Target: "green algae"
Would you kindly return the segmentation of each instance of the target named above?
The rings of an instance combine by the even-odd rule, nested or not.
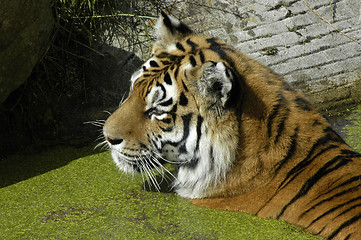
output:
[[[0,239],[320,239],[304,232],[298,228],[281,221],[270,219],[261,219],[249,214],[209,209],[195,206],[173,193],[161,193],[143,190],[143,178],[139,175],[133,176],[120,173],[113,163],[108,152],[95,154],[90,148],[59,147],[41,151],[25,151],[7,158],[0,161]],[[345,141],[356,150],[361,152],[361,106],[351,110],[345,118],[347,123],[341,131],[346,135]]]
[[[90,152],[88,148],[59,147],[38,153],[24,154],[18,154],[0,161],[0,178],[1,182],[0,197],[0,239],[319,239],[314,236],[303,232],[298,228],[281,221],[258,218],[252,215],[238,212],[230,212],[199,207],[193,205],[173,193],[164,193],[145,191],[143,187],[143,180],[141,176],[131,176],[120,173],[114,165],[108,152],[85,156]]]
[[[348,135],[345,139],[346,142],[356,150],[356,151],[361,152],[361,105],[351,111],[351,112],[346,118],[349,122],[350,123],[346,124],[342,131],[344,133]]]

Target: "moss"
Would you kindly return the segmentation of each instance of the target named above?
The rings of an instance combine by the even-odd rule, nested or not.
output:
[[[198,207],[172,193],[163,193],[144,191],[141,176],[130,176],[120,173],[114,165],[108,152],[87,156],[90,148],[81,148],[59,147],[39,153],[19,153],[0,162],[0,178],[2,185],[0,192],[0,206],[2,210],[0,214],[0,239],[161,239],[319,239],[314,236],[304,233],[298,228],[276,220],[258,218],[249,214],[217,210]],[[85,156],[78,159],[79,154]]]
[[[329,88],[325,90],[319,91],[314,91],[312,94],[307,88],[305,84],[305,86],[293,85],[297,87],[300,86],[300,88],[308,98],[319,110],[326,112],[328,116],[344,116],[349,115],[349,110],[353,108],[361,103],[361,79],[359,79],[354,82],[346,85]],[[303,75],[299,76],[303,78],[307,78],[309,76]],[[325,82],[325,84],[332,84],[329,82]]]
[[[310,42],[314,39],[312,37],[308,36],[303,40],[298,42],[299,45],[302,45]]]
[[[250,27],[246,27],[242,30],[244,31],[247,31],[252,30],[256,28],[256,26],[248,26]],[[246,20],[246,22],[247,22],[247,21]]]
[[[271,10],[277,10],[281,8],[282,7],[290,7],[294,2],[295,1],[291,2],[287,2],[281,1],[280,3],[270,9]]]
[[[296,26],[292,28],[288,28],[288,31],[291,32],[297,32],[299,30],[304,28],[304,26]]]
[[[247,32],[250,36],[255,37],[256,35],[252,29],[248,30]]]
[[[263,55],[276,55],[278,54],[278,50],[277,47],[273,46],[272,46],[262,49],[263,53]]]
[[[269,38],[273,36],[274,35],[270,33],[262,36],[259,37],[262,38]]]

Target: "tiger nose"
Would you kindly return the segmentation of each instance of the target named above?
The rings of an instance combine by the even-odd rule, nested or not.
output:
[[[123,139],[117,139],[109,137],[110,136],[105,136],[105,139],[112,145],[117,145],[122,143],[123,141]]]

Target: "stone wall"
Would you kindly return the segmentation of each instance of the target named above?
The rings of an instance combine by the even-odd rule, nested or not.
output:
[[[196,31],[222,39],[239,50],[265,64],[284,76],[294,86],[307,94],[310,100],[317,104],[320,109],[345,108],[345,104],[359,102],[361,98],[361,45],[342,35],[308,8],[303,0],[204,0],[198,1],[168,0],[169,4],[168,12],[179,18]],[[12,95],[2,105],[5,112],[0,112],[0,136],[0,154],[11,147],[17,151],[18,147],[43,140],[54,139],[74,140],[86,137],[95,139],[101,129],[82,123],[98,119],[104,119],[109,115],[102,111],[112,112],[129,88],[129,79],[132,73],[143,61],[131,52],[105,45],[99,45],[95,51],[87,49],[81,56],[88,61],[83,65],[75,59],[70,61],[66,58],[60,61],[60,66],[69,71],[62,74],[55,70],[58,81],[48,82],[55,77],[46,77],[34,85],[26,95],[21,91]],[[23,82],[46,48],[53,21],[48,1],[0,0],[0,103],[4,100],[11,90],[16,88]],[[357,0],[306,0],[310,7],[318,14],[346,34],[361,42],[361,2]],[[144,60],[150,52],[147,46],[138,56]],[[4,83],[12,85],[5,91]],[[150,27],[155,21],[146,22]],[[18,20],[17,16],[25,17]],[[148,44],[148,38],[143,40]],[[32,85],[29,80],[27,86]],[[38,83],[45,84],[38,87]],[[10,12],[14,15],[11,19]]]
[[[240,1],[225,0],[208,0],[204,1],[181,1],[171,13],[180,18],[194,29],[206,34],[220,38],[244,53],[270,67],[283,76],[294,86],[308,95],[309,99],[315,103],[322,109],[329,109],[360,101],[361,93],[361,2],[357,0],[247,0]],[[343,35],[333,28],[330,24],[358,41],[358,43]]]

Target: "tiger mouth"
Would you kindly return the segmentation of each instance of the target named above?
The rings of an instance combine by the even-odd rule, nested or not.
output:
[[[117,159],[117,161],[125,163],[133,168],[136,172],[140,173],[146,171],[159,167],[165,164],[166,162],[164,159],[158,158],[152,154],[149,153],[149,152],[141,154],[136,155],[132,155],[122,152],[116,151]]]

